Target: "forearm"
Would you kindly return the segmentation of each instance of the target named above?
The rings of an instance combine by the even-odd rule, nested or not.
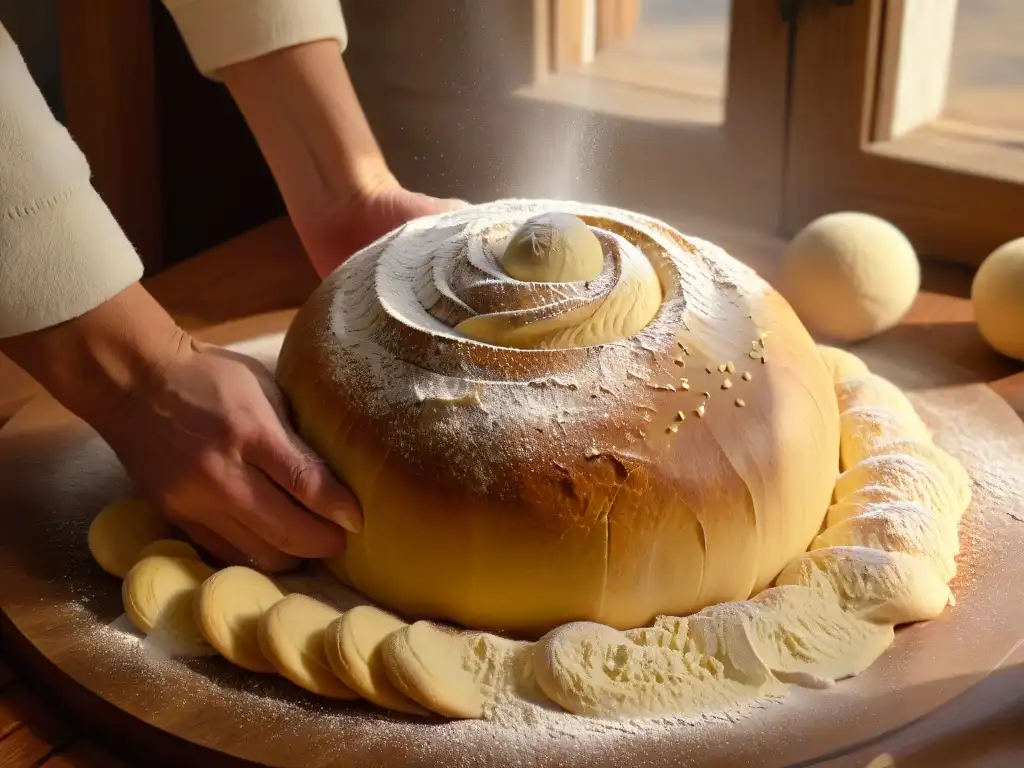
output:
[[[283,195],[290,215],[297,225],[320,220],[394,180],[362,110],[336,44],[329,40],[292,47],[225,68],[219,72],[251,129]]]
[[[116,410],[121,402],[133,392],[153,385],[171,362],[190,350],[191,340],[177,325],[163,307],[137,282],[107,301],[74,319],[40,330],[0,340],[0,350],[32,376],[52,395],[71,411],[94,424]]]

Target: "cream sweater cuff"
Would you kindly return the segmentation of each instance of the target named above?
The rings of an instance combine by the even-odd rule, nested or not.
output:
[[[0,24],[0,338],[19,335],[61,323],[84,314],[140,279],[144,267],[112,214],[90,183],[88,163],[69,134],[52,115],[13,41]]]
[[[347,44],[347,31],[339,0],[162,0],[172,15],[196,66],[207,77],[218,80],[217,71],[227,66],[258,57],[277,50],[314,41],[335,39],[343,52]]]

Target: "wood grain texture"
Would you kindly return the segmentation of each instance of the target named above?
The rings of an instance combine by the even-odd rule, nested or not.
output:
[[[91,742],[80,740],[64,751],[47,759],[39,768],[128,768],[128,763],[111,752]]]
[[[149,3],[118,0],[57,0],[62,76],[62,93],[69,131],[88,159],[93,172],[93,184],[138,250],[149,272],[162,266],[162,226],[153,43]]]

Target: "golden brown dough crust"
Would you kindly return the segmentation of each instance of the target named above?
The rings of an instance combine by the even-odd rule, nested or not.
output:
[[[303,435],[356,493],[363,507],[365,531],[352,537],[337,567],[351,586],[406,617],[451,620],[474,628],[536,635],[567,621],[590,620],[623,629],[647,625],[658,614],[681,615],[763,589],[818,533],[838,473],[839,414],[830,374],[810,337],[784,299],[749,269],[714,245],[679,233],[658,220],[605,207],[546,201],[502,201],[412,223],[359,253],[328,278],[299,312],[284,342],[277,373]],[[638,257],[653,266],[663,289],[661,310],[643,330],[617,342],[574,348],[504,348],[471,341],[452,330],[465,317],[498,312],[532,313],[524,322],[600,305]],[[607,260],[601,277],[584,284],[523,284],[504,275],[498,262],[505,240],[520,222],[543,211],[564,211],[581,217],[600,236]]]

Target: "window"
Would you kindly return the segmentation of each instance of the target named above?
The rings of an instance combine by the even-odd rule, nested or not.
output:
[[[776,2],[761,0],[536,0],[537,38],[551,41],[539,48],[536,78],[517,95],[540,104],[574,109],[575,136],[569,131],[562,163],[593,163],[596,141],[601,165],[575,187],[556,188],[547,195],[588,197],[638,208],[654,215],[682,211],[740,221],[751,226],[775,230],[780,220],[789,32]]]
[[[804,2],[801,8],[795,38],[783,229],[789,233],[826,211],[854,208],[882,215],[901,227],[924,254],[977,264],[997,246],[1024,233],[1024,50],[1019,43],[1024,26],[1024,4],[1014,0],[857,0],[850,5]]]

